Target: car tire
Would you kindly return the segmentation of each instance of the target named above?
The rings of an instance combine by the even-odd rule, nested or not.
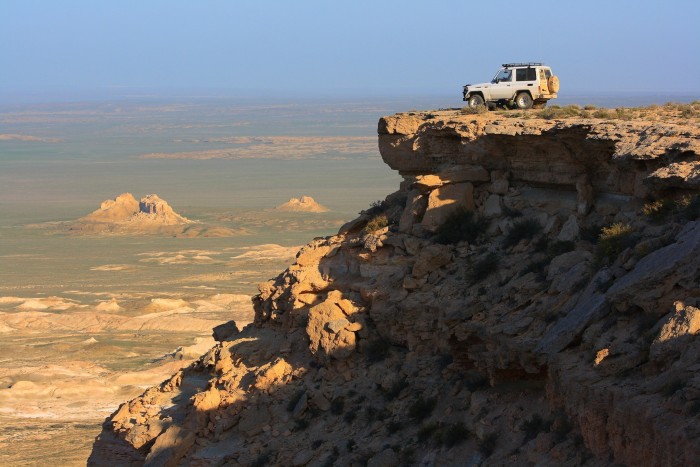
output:
[[[468,107],[474,108],[486,105],[482,96],[477,94],[475,94],[470,96],[467,102],[468,102]]]
[[[533,104],[533,100],[529,93],[525,92],[521,92],[516,95],[515,102],[517,108],[522,109],[528,109],[532,108]]]

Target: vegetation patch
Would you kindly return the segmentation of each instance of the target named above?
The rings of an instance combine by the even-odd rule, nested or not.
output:
[[[489,225],[489,221],[479,216],[472,211],[462,208],[457,210],[448,216],[445,221],[438,229],[436,233],[435,242],[442,244],[454,244],[463,241],[474,243],[484,235]]]
[[[363,229],[363,233],[368,234],[377,231],[386,227],[390,224],[386,215],[387,214],[378,214],[371,218]]]
[[[472,107],[468,106],[463,107],[460,111],[461,114],[465,115],[480,114],[487,113],[488,111],[487,107],[484,105],[479,105],[481,106],[476,106]]]
[[[542,230],[542,225],[535,219],[529,218],[520,220],[514,223],[512,227],[506,235],[503,243],[505,248],[514,246],[524,239],[531,239]]]
[[[668,221],[673,217],[680,221],[685,221],[694,220],[700,217],[700,195],[693,195],[691,196],[684,196],[677,199],[663,199],[648,203],[642,208],[642,213],[653,222],[659,224]]]
[[[553,105],[539,112],[539,117],[547,120],[554,119],[569,118],[573,117],[582,116],[581,108],[577,105],[570,105],[563,107]]]
[[[599,109],[597,110],[592,114],[594,118],[605,119],[611,119],[613,118],[613,114],[610,110],[606,109],[602,108],[604,109]]]
[[[669,217],[677,208],[676,204],[673,200],[667,199],[663,199],[648,203],[642,209],[643,214],[655,223],[661,223],[666,221]]]
[[[616,223],[602,229],[597,246],[596,259],[599,264],[609,264],[614,261],[621,252],[627,248],[633,246],[635,238],[632,227],[628,224],[624,223]]]
[[[470,273],[470,277],[472,284],[476,283],[486,278],[498,270],[500,259],[498,255],[494,252],[490,252],[474,264]]]

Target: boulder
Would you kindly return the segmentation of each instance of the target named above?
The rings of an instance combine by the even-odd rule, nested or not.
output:
[[[577,219],[575,215],[571,215],[563,225],[557,237],[557,240],[566,242],[573,241],[577,239],[580,231]]]
[[[649,356],[653,360],[660,360],[672,355],[680,354],[687,345],[689,339],[694,338],[700,331],[700,309],[687,305],[680,301],[674,302],[674,310],[666,319],[660,330],[658,335],[651,344]]]
[[[327,300],[310,308],[306,331],[310,339],[309,347],[312,353],[323,361],[327,361],[331,358],[340,359],[348,358],[355,351],[356,339],[355,333],[344,328],[350,324],[340,307],[333,301]]]
[[[430,192],[426,211],[421,224],[426,230],[433,232],[444,223],[448,216],[459,209],[474,210],[473,187],[472,183],[459,183],[457,184],[445,185]]]

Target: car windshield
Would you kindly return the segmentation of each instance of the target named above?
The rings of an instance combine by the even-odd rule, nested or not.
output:
[[[509,69],[502,69],[495,77],[493,81],[494,82],[496,82],[511,81],[512,73],[513,72]]]

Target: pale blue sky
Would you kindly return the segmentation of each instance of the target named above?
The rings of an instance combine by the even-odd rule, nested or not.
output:
[[[456,0],[347,1],[119,0],[0,0],[0,98],[25,94],[106,96],[147,93],[185,93],[282,96],[355,96],[368,95],[459,94],[462,84],[490,79],[501,63],[508,61],[545,61],[561,79],[562,93],[587,93],[593,90],[640,92],[700,93],[700,0],[515,1],[505,0],[460,1]]]

